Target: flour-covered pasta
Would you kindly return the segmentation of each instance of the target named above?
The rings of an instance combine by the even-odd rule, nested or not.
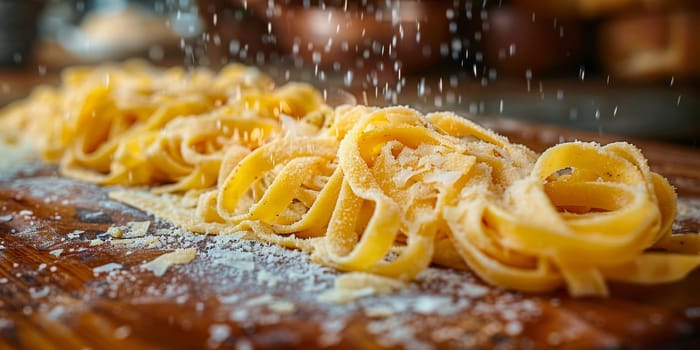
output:
[[[630,144],[563,143],[538,154],[453,113],[423,114],[406,107],[326,106],[317,90],[306,84],[290,83],[276,88],[269,78],[250,68],[232,65],[215,74],[209,71],[160,70],[133,62],[118,66],[73,69],[65,74],[60,88],[39,88],[30,98],[4,109],[0,122],[5,127],[25,133],[49,160],[59,160],[62,174],[100,184],[149,185],[152,191],[128,190],[111,192],[111,197],[147,211],[195,232],[218,234],[245,231],[247,237],[307,251],[315,262],[346,271],[360,271],[410,282],[431,264],[471,270],[488,283],[513,290],[540,292],[566,287],[573,296],[607,296],[607,281],[648,284],[678,281],[700,264],[698,234],[672,235],[677,195],[666,179],[650,170],[642,153]]]
[[[47,160],[60,160],[61,174],[101,184],[147,185],[164,184],[160,191],[173,191],[195,188],[207,188],[215,185],[221,162],[226,158],[239,158],[244,151],[254,149],[274,135],[282,132],[280,117],[297,119],[321,110],[323,101],[319,93],[308,84],[292,83],[276,88],[270,79],[255,69],[239,65],[230,65],[217,73],[201,68],[186,73],[182,68],[159,70],[140,61],[131,61],[121,65],[107,65],[94,68],[74,68],[64,71],[60,88],[40,87],[28,99],[11,105],[4,112],[3,124],[10,128],[23,130],[27,137],[35,141]]]

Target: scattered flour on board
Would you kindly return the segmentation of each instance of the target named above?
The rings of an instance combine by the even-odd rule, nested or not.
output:
[[[51,190],[45,188],[46,179],[26,178],[16,180],[16,187],[30,196],[80,208],[91,208],[82,214],[86,220],[100,220],[115,210],[134,220],[118,225],[121,234],[104,233],[91,234],[75,231],[63,238],[69,242],[83,242],[82,248],[92,255],[108,249],[114,261],[92,268],[95,279],[84,295],[86,302],[105,297],[126,298],[136,305],[169,302],[192,306],[198,313],[212,306],[205,306],[204,300],[216,300],[222,318],[211,325],[206,346],[215,346],[228,339],[231,324],[259,326],[273,325],[288,321],[318,325],[317,346],[332,346],[344,341],[345,329],[356,326],[358,314],[368,319],[360,325],[381,344],[409,349],[430,349],[435,342],[453,341],[457,344],[479,344],[477,338],[500,334],[518,334],[522,332],[524,320],[538,315],[540,311],[536,304],[515,294],[485,287],[469,272],[438,268],[428,268],[413,282],[407,283],[372,277],[343,274],[335,270],[312,263],[306,253],[255,241],[244,240],[242,233],[214,236],[194,234],[168,225],[133,209],[107,199],[107,189],[59,178],[51,178],[59,183]],[[46,304],[46,313],[58,318],[71,312],[71,307]],[[150,253],[149,258],[138,264],[128,263],[119,259],[135,252]],[[51,254],[63,260],[70,249],[57,244],[51,247]],[[50,290],[37,289],[32,294],[43,303],[50,302]],[[344,301],[320,296],[350,290],[351,297]],[[481,322],[466,326],[461,323],[465,314]],[[123,328],[115,332],[114,337],[129,337],[131,329]],[[246,339],[236,338],[235,343],[245,347],[250,344]],[[30,239],[38,237],[37,232],[28,232],[23,236]],[[176,272],[169,269],[174,263],[178,264]],[[41,271],[55,271],[55,265]],[[358,278],[370,280],[356,283]]]
[[[490,336],[497,334],[518,335],[523,329],[522,321],[538,315],[540,311],[534,302],[522,299],[518,294],[496,291],[495,296],[468,272],[437,268],[429,268],[412,283],[408,283],[358,274],[343,275],[337,271],[312,263],[306,253],[255,241],[243,240],[240,234],[209,236],[194,234],[177,229],[157,229],[160,239],[155,249],[196,249],[198,258],[179,266],[177,275],[170,275],[166,272],[161,277],[163,284],[147,289],[145,295],[135,296],[139,303],[156,303],[160,301],[216,298],[222,307],[229,308],[228,321],[243,325],[274,325],[294,316],[301,310],[315,310],[305,314],[306,321],[319,324],[321,329],[317,339],[318,346],[333,346],[343,341],[343,332],[353,322],[352,315],[363,314],[371,320],[364,327],[381,345],[402,347],[408,349],[432,349],[435,342],[476,342],[474,334],[486,329]],[[137,271],[132,269],[108,275],[107,294],[114,293],[130,286]],[[227,337],[228,326],[223,323],[212,325],[207,346],[214,347]],[[458,327],[463,312],[484,320],[470,328]],[[325,299],[321,296],[341,290],[351,291],[357,294],[348,300]],[[196,292],[186,281],[197,280]],[[371,281],[356,282],[367,278]]]

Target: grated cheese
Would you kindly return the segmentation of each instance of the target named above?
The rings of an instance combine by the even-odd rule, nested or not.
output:
[[[181,264],[186,264],[194,260],[197,254],[197,249],[193,248],[188,248],[186,249],[178,249],[172,252],[164,254],[147,263],[141,265],[142,268],[153,272],[157,276],[162,276],[171,266]]]

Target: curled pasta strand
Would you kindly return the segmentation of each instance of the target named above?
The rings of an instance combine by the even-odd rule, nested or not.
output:
[[[529,292],[544,292],[566,287],[573,296],[607,296],[607,281],[646,284],[675,282],[700,266],[700,234],[673,234],[672,226],[676,213],[676,192],[666,179],[651,170],[639,148],[620,142],[602,146],[594,143],[572,142],[553,146],[540,155],[460,116],[445,111],[424,115],[407,107],[326,106],[318,90],[304,83],[290,83],[277,87],[261,72],[238,64],[226,67],[217,73],[204,69],[158,69],[134,60],[123,64],[65,70],[59,88],[40,87],[26,100],[15,103],[0,112],[1,128],[31,138],[46,160],[59,161],[61,174],[98,184],[151,185],[151,191],[115,191],[110,196],[196,232],[221,235],[245,230],[244,237],[309,252],[314,261],[347,271],[359,271],[410,281],[432,263],[469,270],[495,286]]]
[[[241,160],[221,184],[217,200],[217,209],[220,217],[230,222],[237,223],[248,218],[249,213],[236,214],[240,202],[252,185],[262,178],[264,174],[273,170],[276,166],[285,164],[296,158],[305,157],[320,157],[328,160],[333,159],[336,151],[336,145],[333,140],[325,139],[312,139],[304,140],[284,138],[260,147]]]

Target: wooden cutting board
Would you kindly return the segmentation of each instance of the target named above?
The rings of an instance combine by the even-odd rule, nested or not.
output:
[[[109,189],[58,177],[55,168],[36,163],[6,162],[0,173],[0,349],[165,349],[200,348],[276,349],[295,348],[371,349],[388,348],[427,349],[495,348],[499,349],[594,348],[700,348],[700,271],[696,271],[680,283],[655,286],[611,285],[612,297],[572,299],[562,292],[536,295],[515,293],[488,286],[468,272],[431,268],[405,290],[392,295],[370,295],[341,305],[319,297],[332,288],[335,271],[311,264],[303,253],[227,237],[209,237],[181,232],[139,211],[107,199]],[[639,142],[654,169],[669,177],[680,194],[680,216],[674,227],[675,231],[700,231],[700,150],[677,146]],[[615,138],[499,120],[490,126],[538,150],[559,141],[574,139],[611,141]],[[160,277],[141,265],[176,248],[195,248],[198,256],[190,263],[171,267]],[[146,236],[123,241],[104,234],[111,227],[146,221],[151,222]]]

